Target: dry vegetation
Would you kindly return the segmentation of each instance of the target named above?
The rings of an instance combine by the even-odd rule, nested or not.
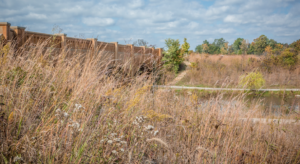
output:
[[[231,100],[241,102],[233,106],[229,105],[225,110],[220,111],[217,102],[205,107],[200,105],[196,94],[185,92],[179,94],[173,91],[165,90],[152,91],[151,87],[153,78],[143,74],[133,78],[125,85],[120,85],[124,80],[119,69],[115,71],[117,78],[113,76],[108,77],[105,73],[107,71],[101,53],[95,56],[87,52],[66,57],[64,51],[53,54],[50,50],[44,51],[43,43],[33,48],[15,51],[13,47],[5,48],[1,47],[0,66],[0,131],[0,163],[161,163],[300,163],[300,139],[299,124],[282,124],[274,123],[266,124],[258,123],[254,124],[249,121],[240,121],[239,118],[248,118],[258,112],[254,106],[247,111],[243,109],[243,95],[232,97]],[[209,83],[218,79],[208,74],[215,75],[219,78],[227,77],[227,73],[237,72],[241,74],[238,58],[236,62],[232,61],[225,64],[215,61],[214,67],[207,68],[202,65],[198,67],[205,77],[210,77],[209,81],[201,79]],[[222,94],[209,101],[219,102],[222,98]],[[206,59],[200,59],[201,63],[213,62]],[[246,71],[251,68],[247,66]]]
[[[266,56],[246,55],[215,55],[195,54],[191,54],[188,59],[192,64],[192,69],[188,73],[184,79],[179,84],[192,85],[196,85],[213,86],[215,85],[219,87],[225,84],[235,88],[238,84],[240,76],[253,71],[260,71],[263,75],[266,82],[264,87],[273,88],[289,88],[300,87],[300,63],[290,68],[285,68],[278,65],[273,64]]]

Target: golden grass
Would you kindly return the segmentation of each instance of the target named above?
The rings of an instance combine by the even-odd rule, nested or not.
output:
[[[106,76],[107,67],[103,67],[109,62],[103,62],[102,54],[93,55],[89,52],[73,54],[67,57],[64,52],[58,52],[54,55],[48,51],[41,51],[45,48],[41,44],[29,49],[21,49],[16,52],[12,47],[7,55],[0,55],[1,64],[0,69],[0,123],[1,127],[0,144],[0,163],[124,163],[144,163],[148,162],[167,163],[300,163],[300,138],[299,125],[291,124],[264,124],[258,123],[254,124],[249,121],[239,121],[239,118],[255,113],[255,109],[244,110],[242,105],[228,106],[226,110],[220,111],[217,104],[201,107],[198,96],[185,93],[181,94],[168,90],[163,90],[152,92],[153,77],[144,75],[134,77],[123,77],[122,70],[115,70],[115,76]],[[231,99],[242,102],[243,94]],[[216,98],[211,98],[211,101],[221,101],[221,95]],[[129,83],[124,84],[125,78]]]
[[[225,84],[231,87],[237,87],[240,76],[253,71],[257,70],[261,71],[266,81],[264,88],[296,88],[300,87],[300,63],[292,70],[285,69],[280,67],[274,67],[269,71],[262,69],[262,61],[264,58],[264,56],[249,55],[213,55],[197,54],[193,54],[189,56],[188,60],[196,65],[197,67],[188,71],[186,77],[179,84],[190,85],[218,86],[219,87]]]

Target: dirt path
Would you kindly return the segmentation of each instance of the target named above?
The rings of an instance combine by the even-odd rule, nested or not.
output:
[[[167,84],[168,85],[174,85],[182,79],[186,74],[188,70],[185,70],[180,73],[179,74],[175,79]],[[182,62],[187,66],[187,67],[191,65],[191,63],[187,61]]]

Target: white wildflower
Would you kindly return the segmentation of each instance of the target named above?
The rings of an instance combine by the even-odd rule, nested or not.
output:
[[[114,142],[111,140],[106,141],[109,143],[107,144],[112,144]]]
[[[70,115],[68,113],[64,112],[64,117],[68,117]]]
[[[127,144],[127,142],[125,141],[121,141],[122,144]]]
[[[113,137],[117,135],[117,133],[111,133],[112,138]]]
[[[99,143],[102,143],[106,141],[103,139],[99,141],[101,142]]]
[[[116,138],[114,139],[116,142],[120,142],[120,138]]]
[[[113,154],[117,154],[117,151],[115,150],[112,151]]]
[[[72,127],[76,128],[77,130],[80,126],[81,125],[77,122],[74,122],[72,125]]]
[[[117,143],[116,146],[118,146],[118,147],[122,145],[119,143]]]
[[[154,129],[155,128],[151,125],[146,126],[145,127],[144,126],[145,130],[149,130],[150,131]]]
[[[124,149],[122,148],[119,150],[122,152],[124,152]]]
[[[56,113],[60,113],[61,111],[61,109],[59,107],[57,110],[56,108]]]
[[[159,131],[157,130],[153,132],[153,135],[156,136]]]
[[[16,156],[15,158],[14,156],[13,162],[16,162],[22,160],[22,157]]]

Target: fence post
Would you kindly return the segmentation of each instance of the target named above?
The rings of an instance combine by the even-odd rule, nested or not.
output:
[[[130,70],[130,74],[133,78],[134,74],[134,66],[135,62],[134,51],[134,45],[132,44],[128,44],[126,45],[130,46],[130,57],[131,61]]]
[[[25,29],[26,29],[25,27],[15,26],[11,26],[12,27],[10,28],[14,30],[16,34],[16,38],[18,43],[18,47],[21,47],[25,42]]]
[[[11,38],[10,37],[10,26],[11,24],[7,22],[0,22],[0,33],[2,33],[5,39],[8,40],[13,39]]]
[[[158,61],[159,65],[160,65],[162,57],[162,51],[163,49],[162,48],[158,48],[159,52],[158,51],[159,63]]]
[[[86,40],[91,40],[92,42],[92,47],[93,55],[96,55],[97,54],[96,50],[97,52],[97,38],[89,38]]]
[[[54,34],[61,37],[61,48],[62,50],[66,48],[66,40],[67,34],[62,33],[60,34]]]
[[[114,62],[112,63],[117,64],[117,62],[118,58],[117,60],[118,54],[118,42],[112,42],[110,43],[114,43],[115,47],[114,58]]]

